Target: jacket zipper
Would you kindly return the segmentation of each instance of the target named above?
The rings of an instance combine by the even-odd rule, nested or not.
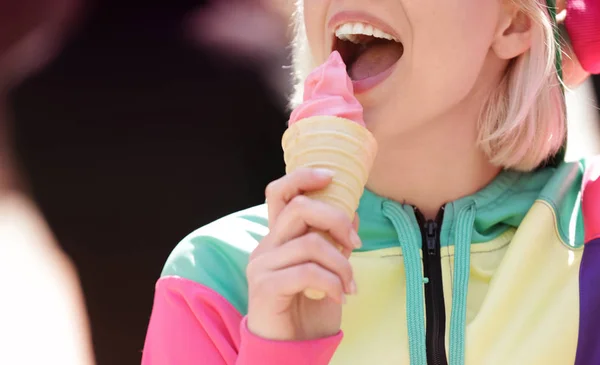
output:
[[[426,319],[426,339],[427,361],[428,365],[447,365],[447,359],[445,347],[445,332],[446,320],[442,278],[440,247],[440,234],[444,211],[442,206],[435,220],[426,220],[422,213],[415,208],[415,214],[421,230],[424,274],[428,281],[425,285]]]

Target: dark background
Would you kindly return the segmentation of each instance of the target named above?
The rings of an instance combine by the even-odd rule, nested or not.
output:
[[[94,347],[98,365],[138,365],[152,305],[154,284],[170,251],[189,232],[223,215],[263,202],[265,184],[284,173],[280,142],[288,115],[253,67],[187,42],[182,34],[182,21],[188,12],[198,7],[199,1],[163,2],[158,6],[124,8],[121,2],[113,1],[95,5],[60,55],[40,73],[13,91],[11,99],[18,156],[33,195],[60,243],[78,269],[90,317]]]
[[[127,2],[114,0],[88,4],[85,18],[60,55],[39,74],[25,82],[11,94],[11,103],[16,121],[15,134],[18,157],[31,191],[59,241],[78,269],[90,317],[94,347],[98,365],[139,365],[146,328],[151,310],[154,284],[170,251],[189,232],[221,216],[263,202],[265,184],[284,173],[280,142],[287,117],[286,111],[258,71],[258,65],[216,52],[211,46],[200,47],[186,40],[182,24],[189,13],[202,5],[201,1],[154,1],[141,7],[125,6]],[[600,79],[595,78],[595,86],[600,91]]]

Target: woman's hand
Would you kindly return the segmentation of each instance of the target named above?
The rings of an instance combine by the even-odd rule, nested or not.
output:
[[[270,184],[266,191],[269,214],[270,233],[263,239],[251,256],[247,269],[249,292],[248,326],[250,331],[261,337],[276,340],[304,340],[324,337],[336,334],[340,330],[342,305],[345,301],[345,295],[355,293],[356,287],[348,258],[353,249],[360,247],[360,240],[356,232],[357,220],[351,222],[343,212],[329,205],[306,197],[303,193],[320,190],[332,182],[332,174],[325,170],[299,169]],[[318,301],[308,299],[302,292],[309,288],[325,292],[327,297]],[[342,248],[341,252],[316,231],[328,233]]]

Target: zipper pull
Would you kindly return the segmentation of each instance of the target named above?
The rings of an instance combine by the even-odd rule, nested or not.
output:
[[[426,237],[428,252],[429,255],[432,256],[436,255],[437,237],[438,223],[432,220],[430,220],[426,222],[425,230],[426,228]]]

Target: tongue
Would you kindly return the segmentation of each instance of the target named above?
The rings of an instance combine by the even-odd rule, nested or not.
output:
[[[366,49],[362,52],[352,64],[349,70],[349,76],[356,81],[375,76],[385,71],[395,64],[399,60],[403,53],[403,49],[402,44],[390,41],[389,42],[368,44]]]

